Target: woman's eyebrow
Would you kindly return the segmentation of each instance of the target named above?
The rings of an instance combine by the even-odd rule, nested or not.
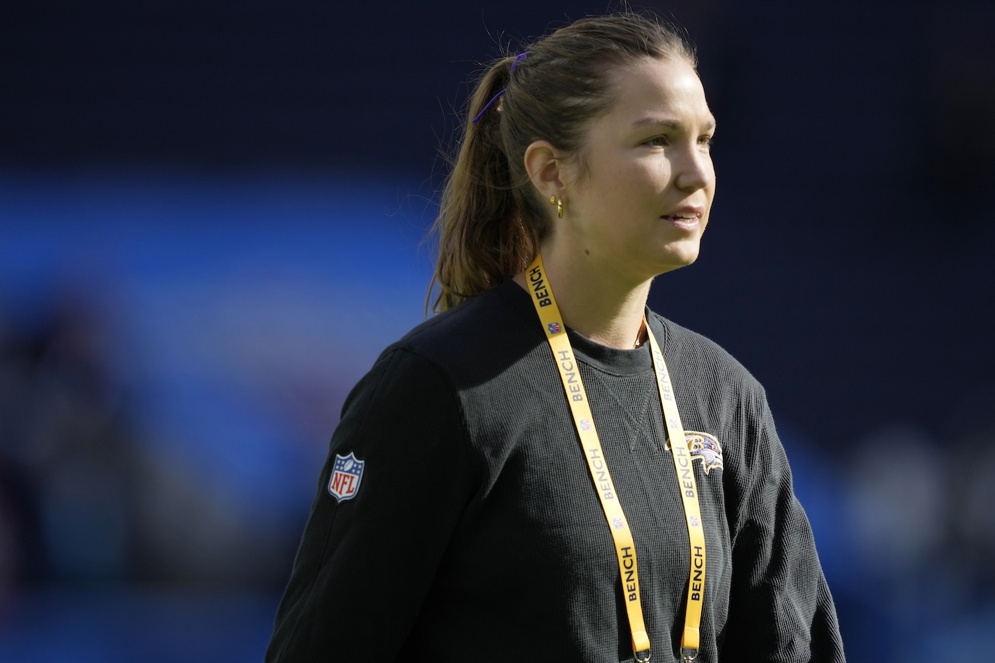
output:
[[[672,119],[652,117],[643,117],[632,123],[633,128],[640,128],[646,126],[657,126],[663,128],[678,129],[682,129],[686,126],[683,122]],[[703,124],[702,129],[706,132],[714,131],[716,126],[716,121],[714,117],[709,117]]]

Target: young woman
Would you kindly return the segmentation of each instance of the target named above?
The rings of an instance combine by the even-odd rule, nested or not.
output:
[[[733,661],[844,661],[834,606],[818,560],[809,523],[792,492],[791,475],[761,387],[741,365],[713,343],[645,308],[653,277],[695,261],[716,187],[709,147],[715,127],[690,49],[669,27],[626,13],[578,21],[493,64],[477,87],[437,222],[440,239],[437,314],[386,350],[344,405],[267,655],[267,661],[387,660],[464,661]]]

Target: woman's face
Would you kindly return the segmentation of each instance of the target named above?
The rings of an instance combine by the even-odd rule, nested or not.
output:
[[[553,242],[569,242],[573,255],[592,261],[592,266],[636,283],[693,262],[698,256],[700,238],[706,226],[714,194],[715,180],[709,145],[716,126],[699,79],[692,67],[681,59],[646,58],[612,72],[616,101],[611,111],[592,122],[579,158],[567,162],[561,171],[565,216],[554,223]]]

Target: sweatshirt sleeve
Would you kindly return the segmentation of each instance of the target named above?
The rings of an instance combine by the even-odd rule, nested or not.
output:
[[[347,398],[340,422],[333,435],[328,455],[287,587],[276,616],[274,631],[266,656],[267,663],[342,660],[393,660],[411,629],[472,488],[472,477],[459,400],[448,379],[431,362],[403,348],[388,349]],[[339,470],[349,470],[332,477],[339,457]]]
[[[758,386],[744,407],[745,439],[739,464],[733,477],[732,532],[733,575],[728,626],[722,647],[722,658],[736,661],[841,663],[845,660],[835,608],[817,555],[813,534],[805,512],[793,493],[791,472],[762,388]]]

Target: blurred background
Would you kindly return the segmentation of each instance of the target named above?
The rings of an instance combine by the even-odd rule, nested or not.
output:
[[[502,48],[607,7],[605,1],[491,2],[123,2],[42,0],[5,8],[0,27],[0,661],[72,662],[261,660],[341,402],[383,347],[422,320],[433,255],[425,238],[472,75]],[[687,0],[642,4],[685,25],[699,47],[701,73],[719,128],[714,154],[720,186],[699,263],[657,280],[653,308],[721,343],[765,384],[835,596],[850,661],[988,660],[995,651],[995,368],[993,313],[995,226],[995,4],[981,0],[837,2]]]

